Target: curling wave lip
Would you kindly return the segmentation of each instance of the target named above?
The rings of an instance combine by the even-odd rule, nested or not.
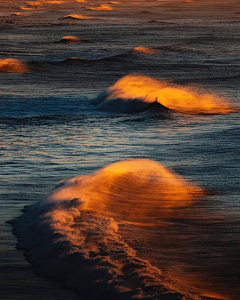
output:
[[[187,114],[227,114],[238,111],[238,109],[230,105],[226,99],[223,99],[213,93],[208,93],[200,88],[187,86],[177,86],[164,81],[158,80],[147,76],[136,74],[128,75],[120,79],[112,86],[99,95],[97,98],[92,101],[99,109],[126,112],[141,111],[139,110],[148,109],[154,103],[160,104],[171,110]]]

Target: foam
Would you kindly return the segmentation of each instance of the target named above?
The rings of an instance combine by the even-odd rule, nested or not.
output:
[[[138,111],[149,108],[154,103],[158,103],[174,111],[189,114],[226,114],[238,111],[237,109],[228,104],[227,100],[219,97],[213,93],[208,93],[199,87],[184,86],[177,86],[162,80],[157,80],[147,76],[136,74],[128,75],[118,80],[114,85],[110,87],[102,93],[95,99],[91,102],[94,104],[100,109],[107,110],[114,110],[124,112],[129,112]]]

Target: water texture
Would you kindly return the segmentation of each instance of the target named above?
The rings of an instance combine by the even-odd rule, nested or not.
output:
[[[239,300],[240,238],[240,171],[239,80],[240,76],[239,57],[239,38],[240,10],[239,1],[204,0],[184,1],[180,0],[152,1],[91,1],[86,0],[32,1],[0,1],[0,165],[0,240],[0,298],[4,300],[31,299],[82,299],[114,300],[141,299]]]

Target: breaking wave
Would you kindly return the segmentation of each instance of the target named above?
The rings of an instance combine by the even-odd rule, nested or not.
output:
[[[155,103],[159,104],[171,110],[188,114],[225,114],[237,111],[237,109],[228,104],[227,100],[223,99],[212,93],[207,93],[207,92],[195,87],[189,87],[177,86],[164,81],[157,80],[150,77],[136,74],[132,74],[124,77],[119,80],[112,86],[103,92],[95,99],[91,101],[100,109],[112,111],[129,112],[139,111],[148,109]]]
[[[60,182],[52,192],[43,200],[36,204],[26,207],[22,216],[12,221],[19,240],[18,247],[24,249],[28,258],[39,274],[50,277],[57,278],[63,281],[65,286],[71,288],[81,295],[96,299],[159,299],[159,295],[164,294],[165,299],[189,299],[183,295],[167,282],[163,271],[152,265],[146,260],[139,258],[136,251],[125,241],[119,230],[121,224],[133,223],[137,226],[162,226],[161,221],[168,212],[180,207],[190,206],[196,201],[197,197],[204,195],[204,191],[200,188],[189,183],[178,175],[173,173],[158,163],[147,159],[139,159],[116,162],[90,175],[81,176]]]

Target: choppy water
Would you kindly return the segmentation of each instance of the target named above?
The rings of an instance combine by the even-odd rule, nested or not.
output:
[[[21,0],[0,2],[0,65],[1,197],[0,295],[1,299],[173,299],[240,299],[239,279],[240,255],[240,192],[239,151],[240,141],[239,110],[239,35],[240,9],[238,1],[153,1],[109,2],[41,1],[25,3]],[[12,226],[5,222],[11,220]]]

